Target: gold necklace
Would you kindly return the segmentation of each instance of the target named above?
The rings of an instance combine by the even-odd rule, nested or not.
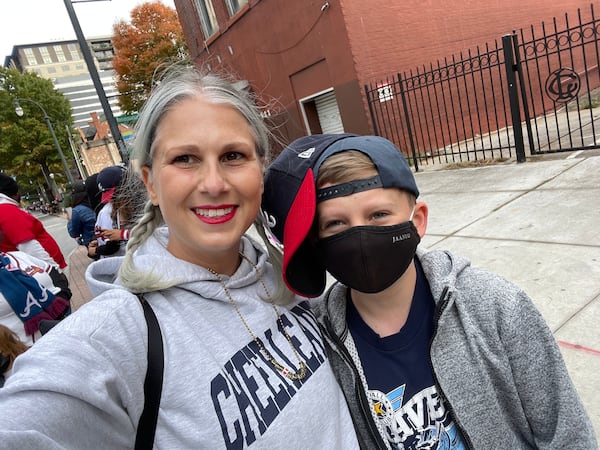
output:
[[[256,265],[244,254],[240,251],[240,256],[246,260],[253,268],[257,274],[269,301],[276,314],[278,322],[284,335],[293,351],[293,352],[299,363],[299,371],[293,372],[288,368],[274,358],[269,351],[265,348],[260,339],[255,335],[242,315],[237,304],[233,298],[222,277],[215,271],[210,268],[206,268],[209,272],[217,278],[223,288],[226,295],[233,306],[238,316],[252,338],[268,361],[283,375],[292,380],[301,380],[306,376],[307,368],[304,362],[300,357],[292,342],[291,338],[285,328],[279,312],[274,303],[271,295]]]

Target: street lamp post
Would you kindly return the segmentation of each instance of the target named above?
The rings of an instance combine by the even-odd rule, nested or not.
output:
[[[20,106],[20,102],[27,102],[31,103],[35,105],[42,111],[44,119],[50,131],[56,148],[60,156],[65,172],[67,179],[72,185],[74,181],[66,160],[56,136],[52,125],[49,117],[42,105],[35,101],[30,99],[24,98],[18,98],[14,100],[15,109],[15,113],[21,118],[24,114],[23,108]]]

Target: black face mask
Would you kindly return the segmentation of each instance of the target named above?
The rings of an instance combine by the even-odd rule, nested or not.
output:
[[[389,226],[357,226],[318,241],[317,248],[328,272],[345,285],[360,292],[369,293],[379,292],[387,288],[403,275],[413,260],[420,237],[417,230],[412,221],[408,221],[397,225]]]

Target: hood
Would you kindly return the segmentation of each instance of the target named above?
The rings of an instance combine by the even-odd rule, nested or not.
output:
[[[223,289],[218,280],[207,270],[195,264],[180,259],[171,254],[166,248],[168,240],[168,227],[160,227],[135,251],[133,258],[136,269],[142,273],[150,273],[159,278],[164,290],[175,286],[198,294],[206,298],[221,298]],[[92,294],[96,296],[107,290],[117,288],[125,289],[118,278],[118,271],[125,257],[121,256],[101,259],[91,264],[86,271],[86,280]],[[240,247],[242,252],[256,267],[261,276],[269,269],[268,254],[263,247],[248,236],[243,236]],[[243,288],[259,281],[258,273],[247,260],[243,259],[235,274],[230,277],[221,276],[230,290]],[[268,288],[273,292],[274,288],[269,277],[265,277],[264,281],[269,284]]]
[[[423,268],[425,275],[428,280],[431,292],[436,303],[440,298],[444,289],[447,287],[451,290],[455,288],[458,279],[463,271],[470,267],[470,261],[466,258],[445,250],[435,250],[429,251],[423,248],[419,248],[417,252],[417,256]]]
[[[0,204],[11,204],[20,207],[20,204],[15,200],[8,196],[4,194],[0,193]]]

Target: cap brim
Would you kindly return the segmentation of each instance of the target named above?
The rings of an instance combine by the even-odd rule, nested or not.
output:
[[[306,238],[310,232],[316,212],[316,197],[315,186],[312,169],[309,169],[306,174],[294,199],[285,222],[283,235],[284,239],[283,270],[284,280],[289,288],[297,294],[308,297],[317,297],[322,293],[325,287],[326,277],[325,270],[318,257],[311,243]]]
[[[108,190],[103,192],[102,191],[101,201],[103,204],[107,203],[111,201],[116,189],[117,188],[112,188]]]

